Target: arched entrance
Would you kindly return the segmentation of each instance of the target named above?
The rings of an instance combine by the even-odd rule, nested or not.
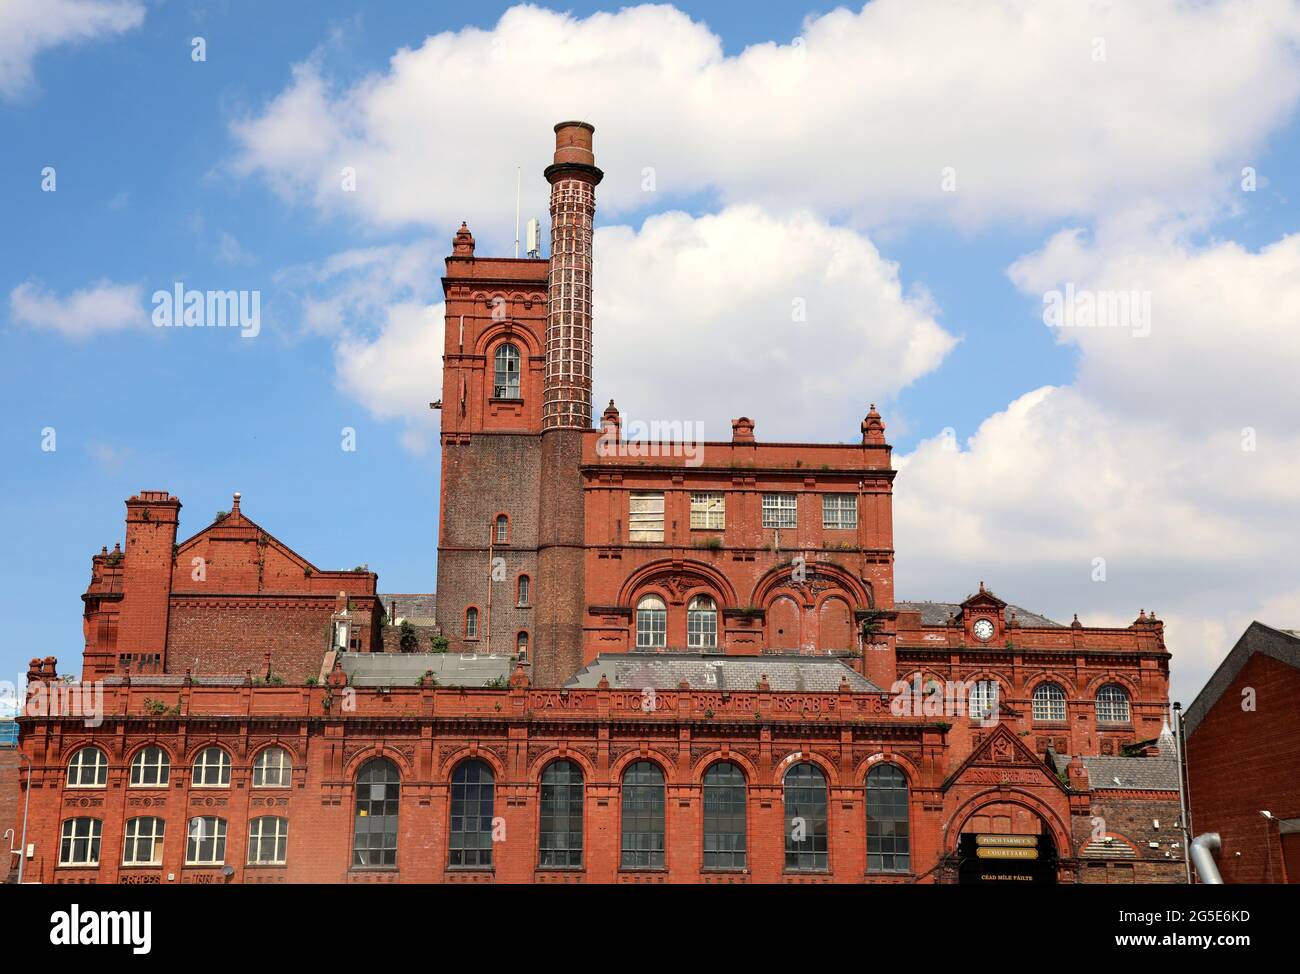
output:
[[[1053,828],[1031,808],[1012,802],[1003,802],[983,806],[967,818],[961,829],[957,844],[958,867],[957,876],[959,884],[986,885],[1056,884],[1059,864],[1059,854]]]

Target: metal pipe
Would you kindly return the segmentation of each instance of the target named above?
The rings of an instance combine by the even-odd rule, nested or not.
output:
[[[28,818],[31,784],[32,777],[34,773],[34,765],[30,757],[20,749],[17,753],[21,759],[27,761],[28,768],[27,786],[25,790],[22,836],[20,843],[18,871],[17,876],[17,884],[22,886],[25,863],[27,856],[27,836]]]
[[[1221,849],[1221,839],[1218,832],[1209,832],[1198,836],[1191,841],[1189,855],[1201,882],[1208,885],[1220,885],[1224,883],[1213,855]]]

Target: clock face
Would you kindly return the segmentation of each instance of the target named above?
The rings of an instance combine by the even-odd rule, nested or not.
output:
[[[993,637],[995,630],[994,625],[989,619],[979,619],[973,625],[973,633],[980,641],[986,641]]]

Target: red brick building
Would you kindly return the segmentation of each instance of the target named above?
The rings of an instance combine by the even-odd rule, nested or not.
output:
[[[1222,843],[1216,859],[1225,883],[1300,883],[1300,716],[1295,705],[1300,696],[1300,633],[1252,622],[1186,712],[1188,794],[1193,828],[1196,833],[1218,832]]]
[[[1180,881],[1176,767],[1164,729],[1169,661],[1160,620],[1144,611],[1126,628],[1061,625],[979,589],[959,604],[895,600],[891,452],[879,412],[869,408],[853,445],[764,443],[750,418],[734,420],[729,441],[708,441],[687,423],[635,436],[612,403],[592,422],[591,238],[598,182],[589,124],[556,125],[549,258],[478,257],[468,226],[457,231],[443,281],[446,300],[437,598],[380,595],[374,573],[321,571],[233,507],[186,541],[176,542],[180,501],[161,491],[128,499],[125,548],[95,555],[84,610],[83,688],[103,692],[96,708],[66,691],[54,660],[33,661],[21,745],[32,760],[29,876],[45,882],[1055,882]]]

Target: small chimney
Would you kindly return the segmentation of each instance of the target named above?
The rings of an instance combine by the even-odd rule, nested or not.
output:
[[[732,420],[732,443],[743,442],[751,443],[755,441],[754,432],[754,421],[745,416]]]

